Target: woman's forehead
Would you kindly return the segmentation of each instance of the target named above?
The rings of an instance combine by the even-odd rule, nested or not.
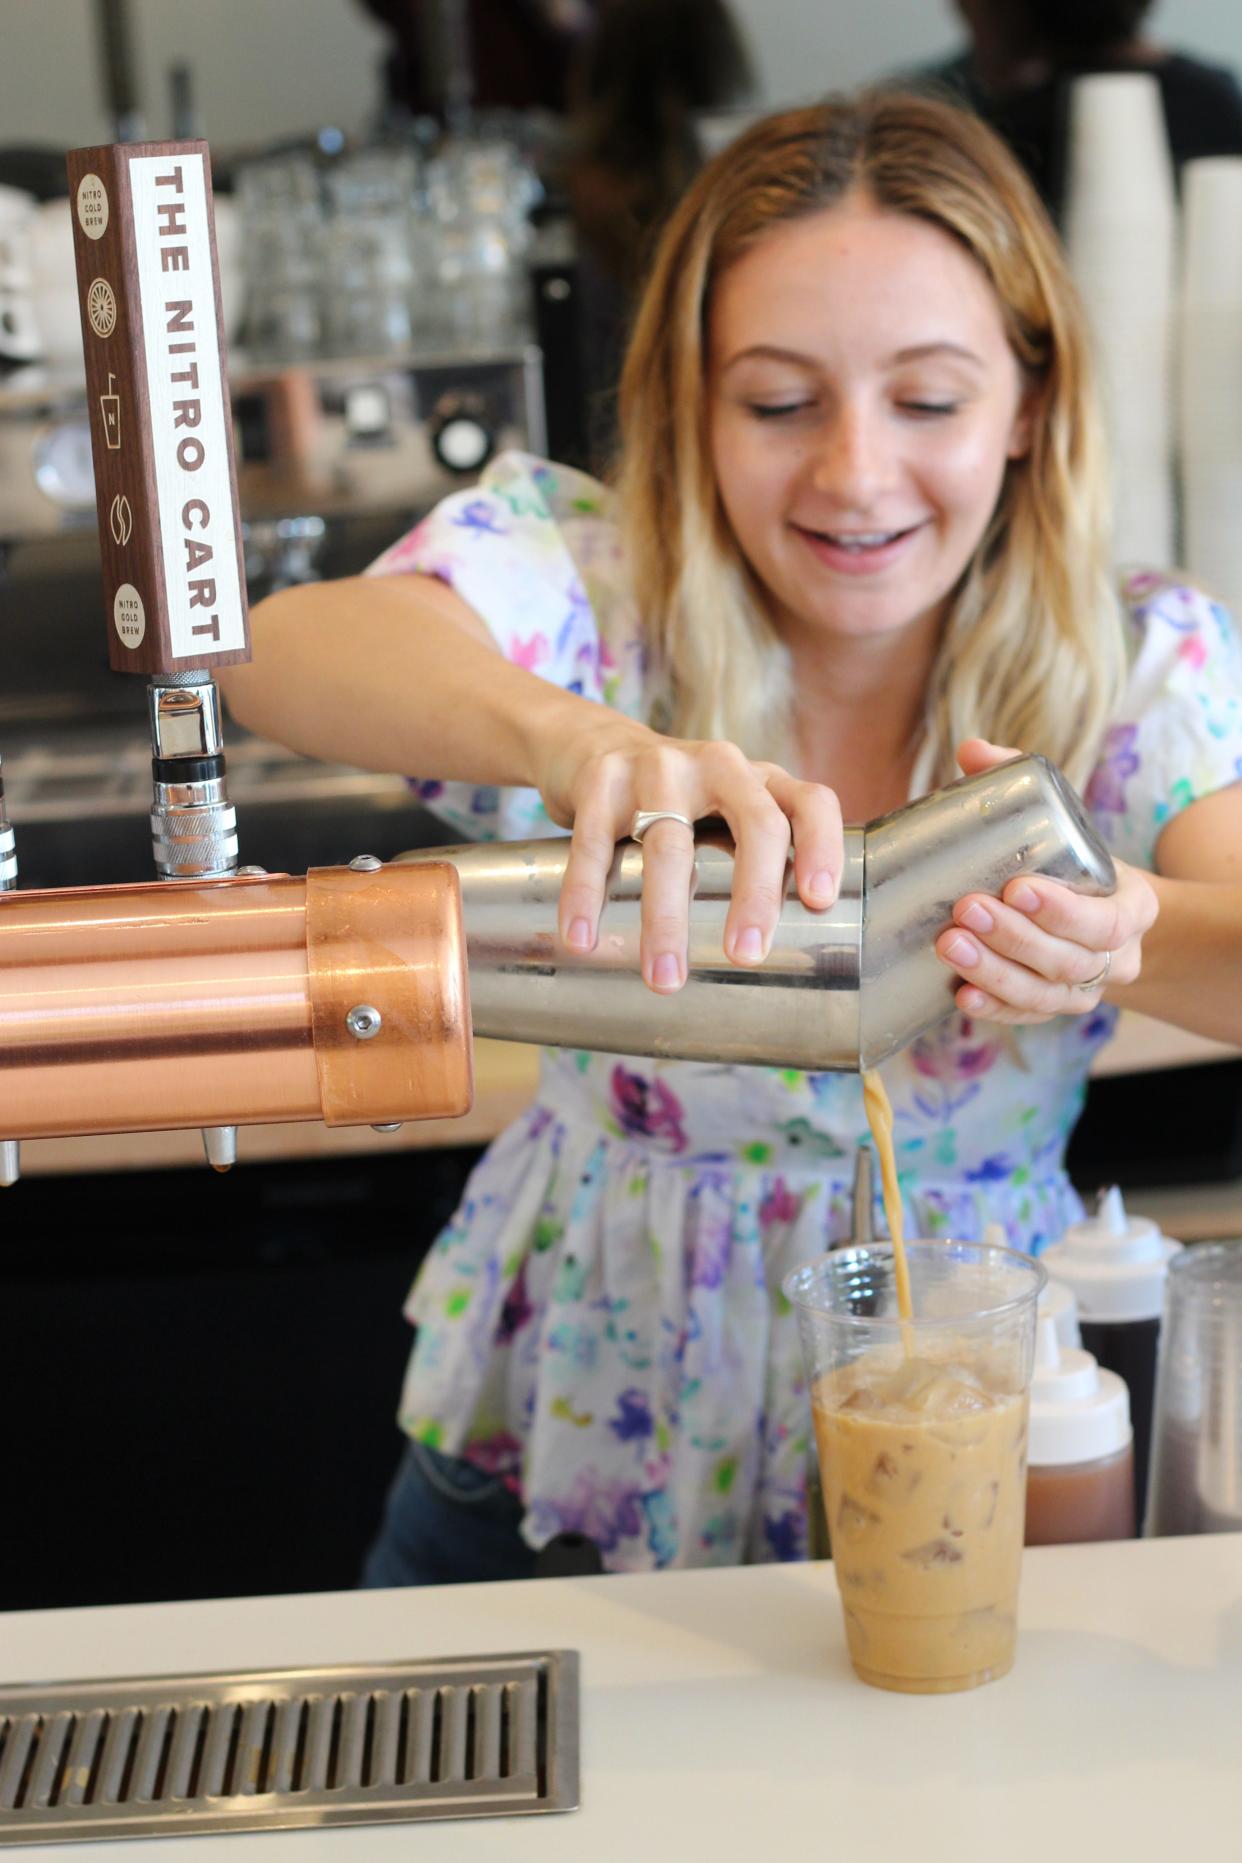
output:
[[[932,222],[851,195],[834,207],[781,224],[760,238],[716,280],[710,310],[711,343],[717,362],[751,346],[787,348],[849,336],[878,351],[889,345],[894,353],[935,342],[991,351],[999,344],[1007,348],[1000,302],[981,268],[956,237]]]

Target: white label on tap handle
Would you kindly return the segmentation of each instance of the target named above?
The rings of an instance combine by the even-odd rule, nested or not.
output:
[[[144,604],[138,591],[132,584],[124,583],[116,591],[113,604],[114,622],[118,636],[126,647],[132,650],[140,645],[145,635],[146,621]]]
[[[201,153],[132,158],[129,169],[167,605],[173,655],[193,663],[210,654],[245,648],[245,641],[211,249],[208,226],[204,159]]]

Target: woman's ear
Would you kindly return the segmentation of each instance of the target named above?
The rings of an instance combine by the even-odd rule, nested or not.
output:
[[[1011,429],[1007,449],[1007,458],[1013,460],[1024,458],[1029,454],[1031,448],[1033,427],[1037,412],[1037,397],[1034,389],[1028,388],[1023,391]]]

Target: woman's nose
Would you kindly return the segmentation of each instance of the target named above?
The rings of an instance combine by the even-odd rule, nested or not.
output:
[[[815,489],[854,504],[865,502],[883,487],[891,469],[889,450],[875,420],[863,410],[842,409],[833,415],[823,430],[812,468],[812,481]]]

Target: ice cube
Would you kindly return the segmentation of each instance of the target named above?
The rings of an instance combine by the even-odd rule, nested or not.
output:
[[[843,1493],[838,1509],[837,1530],[847,1537],[856,1537],[878,1522],[880,1517],[874,1512],[860,1503],[848,1494]]]
[[[990,1398],[964,1366],[912,1358],[894,1372],[885,1394],[889,1403],[904,1410],[915,1412],[926,1418],[950,1417],[990,1407]]]
[[[895,1407],[920,1413],[925,1407],[929,1392],[941,1373],[940,1367],[912,1357],[894,1372],[885,1393],[887,1401]]]
[[[867,1491],[872,1494],[883,1495],[890,1493],[899,1475],[899,1467],[894,1458],[884,1451],[875,1457],[867,1483]]]
[[[909,1500],[922,1481],[922,1472],[900,1462],[887,1452],[880,1452],[875,1458],[866,1483],[866,1492],[891,1504],[899,1504]]]
[[[926,1415],[946,1419],[967,1415],[991,1409],[991,1402],[987,1394],[975,1384],[953,1375],[944,1375],[928,1387],[923,1410]]]
[[[960,1564],[964,1557],[963,1549],[948,1539],[936,1538],[901,1553],[902,1561],[922,1570],[930,1570]]]

